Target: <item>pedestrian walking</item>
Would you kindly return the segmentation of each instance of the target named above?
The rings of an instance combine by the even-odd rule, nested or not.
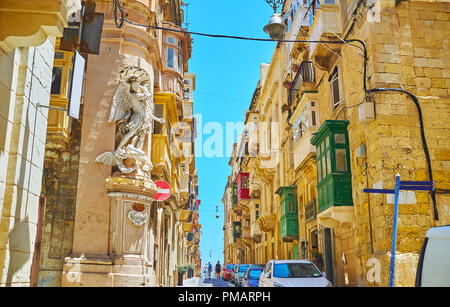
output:
[[[217,263],[215,267],[215,277],[216,279],[220,279],[221,267],[220,263],[218,260]]]
[[[203,269],[204,279],[208,278],[207,277],[208,265],[208,263],[205,263],[205,265]]]
[[[208,279],[211,279],[212,266],[211,262],[208,262]]]

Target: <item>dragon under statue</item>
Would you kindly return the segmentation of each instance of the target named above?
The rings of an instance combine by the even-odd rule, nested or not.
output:
[[[108,165],[117,166],[121,172],[127,174],[140,169],[145,172],[149,172],[154,167],[142,148],[146,137],[152,130],[154,120],[164,124],[164,120],[154,116],[153,87],[152,80],[147,72],[140,68],[132,66],[127,66],[120,72],[119,79],[119,85],[114,94],[109,117],[108,122],[116,124],[116,148],[114,152],[109,151],[101,154],[96,158],[96,162],[102,163]],[[136,163],[130,167],[125,166],[124,159],[135,159]]]

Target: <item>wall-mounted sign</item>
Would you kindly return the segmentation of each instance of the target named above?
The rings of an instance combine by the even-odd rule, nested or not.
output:
[[[171,193],[171,188],[169,184],[165,181],[159,180],[161,181],[155,181],[155,184],[157,188],[157,192],[158,191],[153,197],[156,201],[161,202],[166,200],[170,197]]]

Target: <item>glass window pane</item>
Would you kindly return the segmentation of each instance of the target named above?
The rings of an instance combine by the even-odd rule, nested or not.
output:
[[[319,183],[322,179],[322,174],[321,169],[322,171],[321,165],[321,161],[318,161],[317,165],[318,171],[318,177]]]
[[[335,144],[345,144],[345,134],[334,134],[334,138]]]
[[[331,172],[331,166],[330,151],[331,150],[327,151],[326,155],[327,167],[327,174],[330,174]]]
[[[53,70],[52,82],[51,87],[51,94],[58,95],[62,94],[61,93],[61,83],[63,67],[54,67]]]
[[[324,151],[328,149],[329,147],[329,137],[328,135],[325,139],[325,146]]]
[[[56,51],[54,57],[56,59],[63,59],[64,57],[64,52],[58,51]]]
[[[289,203],[289,209],[290,213],[295,213],[295,210],[294,201],[290,200]]]
[[[172,37],[168,37],[168,43],[173,44],[175,44],[175,39]]]
[[[174,49],[172,48],[168,48],[168,55],[167,66],[170,68],[175,68],[174,61]]]
[[[335,150],[336,162],[336,171],[343,171],[343,172],[347,171],[347,165],[346,150],[344,149],[337,149]]]
[[[326,158],[325,155],[323,155],[322,160],[322,175],[324,179],[327,175],[326,165],[325,158]]]
[[[183,55],[180,53],[178,53],[178,72],[181,74],[183,74]]]

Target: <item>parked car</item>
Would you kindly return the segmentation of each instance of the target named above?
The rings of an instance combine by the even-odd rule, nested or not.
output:
[[[310,260],[271,260],[266,265],[260,278],[259,285],[261,287],[331,287],[332,283],[326,279],[325,274],[318,269]]]
[[[235,284],[236,278],[234,277],[236,277],[239,265],[237,264],[235,264],[232,270],[231,275],[231,281],[234,285]]]
[[[252,265],[246,271],[242,280],[242,287],[258,287],[259,285],[260,276],[264,269],[264,267],[253,265]]]
[[[241,286],[241,283],[244,275],[247,269],[250,265],[248,264],[241,264],[239,265],[238,266],[237,271],[235,275],[234,276],[234,284],[237,286]]]
[[[422,247],[417,268],[415,286],[418,287],[450,287],[450,225],[442,226],[431,228],[427,231]]]
[[[224,270],[223,271],[223,279],[229,281],[231,281],[232,274],[233,268],[235,265],[233,264],[227,264]]]

